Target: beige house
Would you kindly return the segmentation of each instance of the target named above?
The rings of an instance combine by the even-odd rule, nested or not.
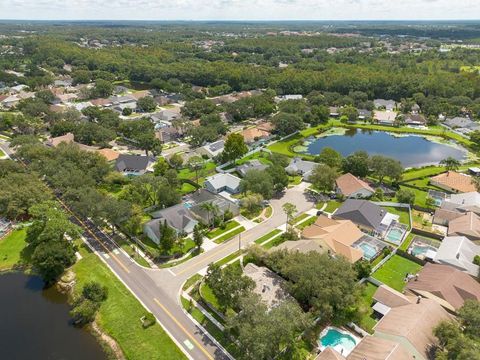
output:
[[[322,252],[328,252],[345,257],[350,263],[354,263],[363,257],[363,250],[350,246],[364,236],[354,223],[348,220],[334,220],[322,215],[318,217],[315,223],[305,228],[302,233],[303,240],[295,241],[287,241],[278,247],[303,252],[315,251]]]
[[[449,191],[456,193],[461,193],[472,192],[476,191],[476,189],[471,176],[466,174],[460,173],[453,171],[448,171],[448,172],[440,174],[430,179],[430,184]]]
[[[448,236],[464,236],[473,241],[480,241],[480,217],[473,212],[468,212],[449,221],[448,226]]]
[[[342,175],[336,179],[336,183],[337,193],[338,193],[348,198],[366,198],[371,196],[374,194],[375,190],[371,188],[369,184],[353,175],[348,173]]]
[[[406,287],[411,293],[430,299],[441,305],[446,309],[452,312],[456,312],[459,308],[463,306],[464,302],[469,299],[476,299],[480,301],[480,283],[468,274],[460,270],[448,265],[444,265],[427,263],[418,274],[418,277],[409,281]]]

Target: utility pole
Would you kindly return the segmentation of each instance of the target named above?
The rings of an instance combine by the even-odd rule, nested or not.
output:
[[[239,252],[241,249],[241,233],[239,233]]]

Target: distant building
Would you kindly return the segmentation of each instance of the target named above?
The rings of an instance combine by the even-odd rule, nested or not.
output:
[[[116,160],[115,166],[115,170],[122,173],[126,175],[142,175],[151,170],[153,165],[156,159],[150,156],[140,155],[121,154]]]
[[[392,111],[396,109],[396,103],[394,100],[376,99],[373,102],[376,109],[384,109],[388,111]]]
[[[248,171],[253,170],[261,170],[259,171],[265,170],[268,166],[262,163],[259,160],[255,159],[245,162],[244,164],[237,166],[236,170],[240,175],[240,176],[244,177]]]
[[[240,190],[240,182],[241,182],[240,178],[228,173],[220,173],[206,178],[204,185],[206,189],[214,193],[218,194],[225,191],[231,194],[237,194]]]
[[[360,179],[349,173],[347,173],[342,175],[336,179],[336,183],[337,193],[342,195],[348,198],[366,198],[371,196],[376,192],[366,182]]]
[[[289,165],[285,168],[286,172],[291,176],[298,175],[302,176],[304,180],[308,181],[308,179],[310,176],[313,170],[318,164],[314,162],[310,161],[306,161],[298,157],[294,157],[291,161]]]
[[[393,126],[395,124],[396,116],[397,118],[397,113],[393,111],[382,111],[376,110],[372,113],[374,113],[373,117],[374,121],[375,121],[380,124],[385,125]]]
[[[449,171],[430,178],[430,183],[433,185],[454,193],[461,193],[472,192],[476,191],[476,189],[471,176],[453,171]]]
[[[200,154],[208,156],[209,158],[213,158],[219,155],[223,152],[225,142],[223,141],[225,140],[220,140],[206,145],[202,147],[198,150]]]

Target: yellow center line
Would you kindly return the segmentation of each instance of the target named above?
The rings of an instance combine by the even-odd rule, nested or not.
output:
[[[116,261],[125,272],[130,273],[129,269],[112,253],[110,251],[103,243],[88,227],[84,222],[80,219],[59,199],[58,200],[72,215],[80,224],[82,224],[86,231],[91,234],[91,236],[95,238],[101,246],[105,249],[107,253],[109,253],[112,258]]]
[[[206,349],[188,332],[184,327],[167,309],[164,305],[160,303],[158,299],[155,298],[153,299],[162,309],[176,324],[195,344],[206,356],[208,359],[212,360],[214,359]]]
[[[213,251],[212,254],[211,254],[198,262],[191,265],[178,272],[176,272],[176,275],[179,275],[183,273],[205,261],[210,259],[215,256],[222,251],[225,251],[225,249],[220,249],[217,251]],[[231,254],[230,252],[229,254],[225,256],[227,256]]]

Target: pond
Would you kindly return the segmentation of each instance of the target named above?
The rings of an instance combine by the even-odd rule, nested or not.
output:
[[[66,301],[66,296],[61,294],[53,287],[45,290],[43,281],[38,276],[29,276],[22,273],[7,273],[0,276],[0,358],[5,359],[25,360],[30,359],[67,360],[103,360],[108,359],[100,345],[93,336],[86,331],[72,327],[69,312],[70,308]]]
[[[466,150],[453,144],[439,143],[420,136],[408,134],[396,136],[387,132],[351,129],[342,134],[336,133],[332,135],[323,136],[316,138],[310,138],[306,139],[303,145],[296,148],[301,152],[313,155],[319,154],[324,147],[331,147],[343,155],[346,156],[356,151],[363,150],[372,155],[380,154],[386,156],[394,158],[400,161],[404,167],[416,167],[437,164],[442,160],[448,157],[452,157],[458,160],[465,160],[468,154]]]

